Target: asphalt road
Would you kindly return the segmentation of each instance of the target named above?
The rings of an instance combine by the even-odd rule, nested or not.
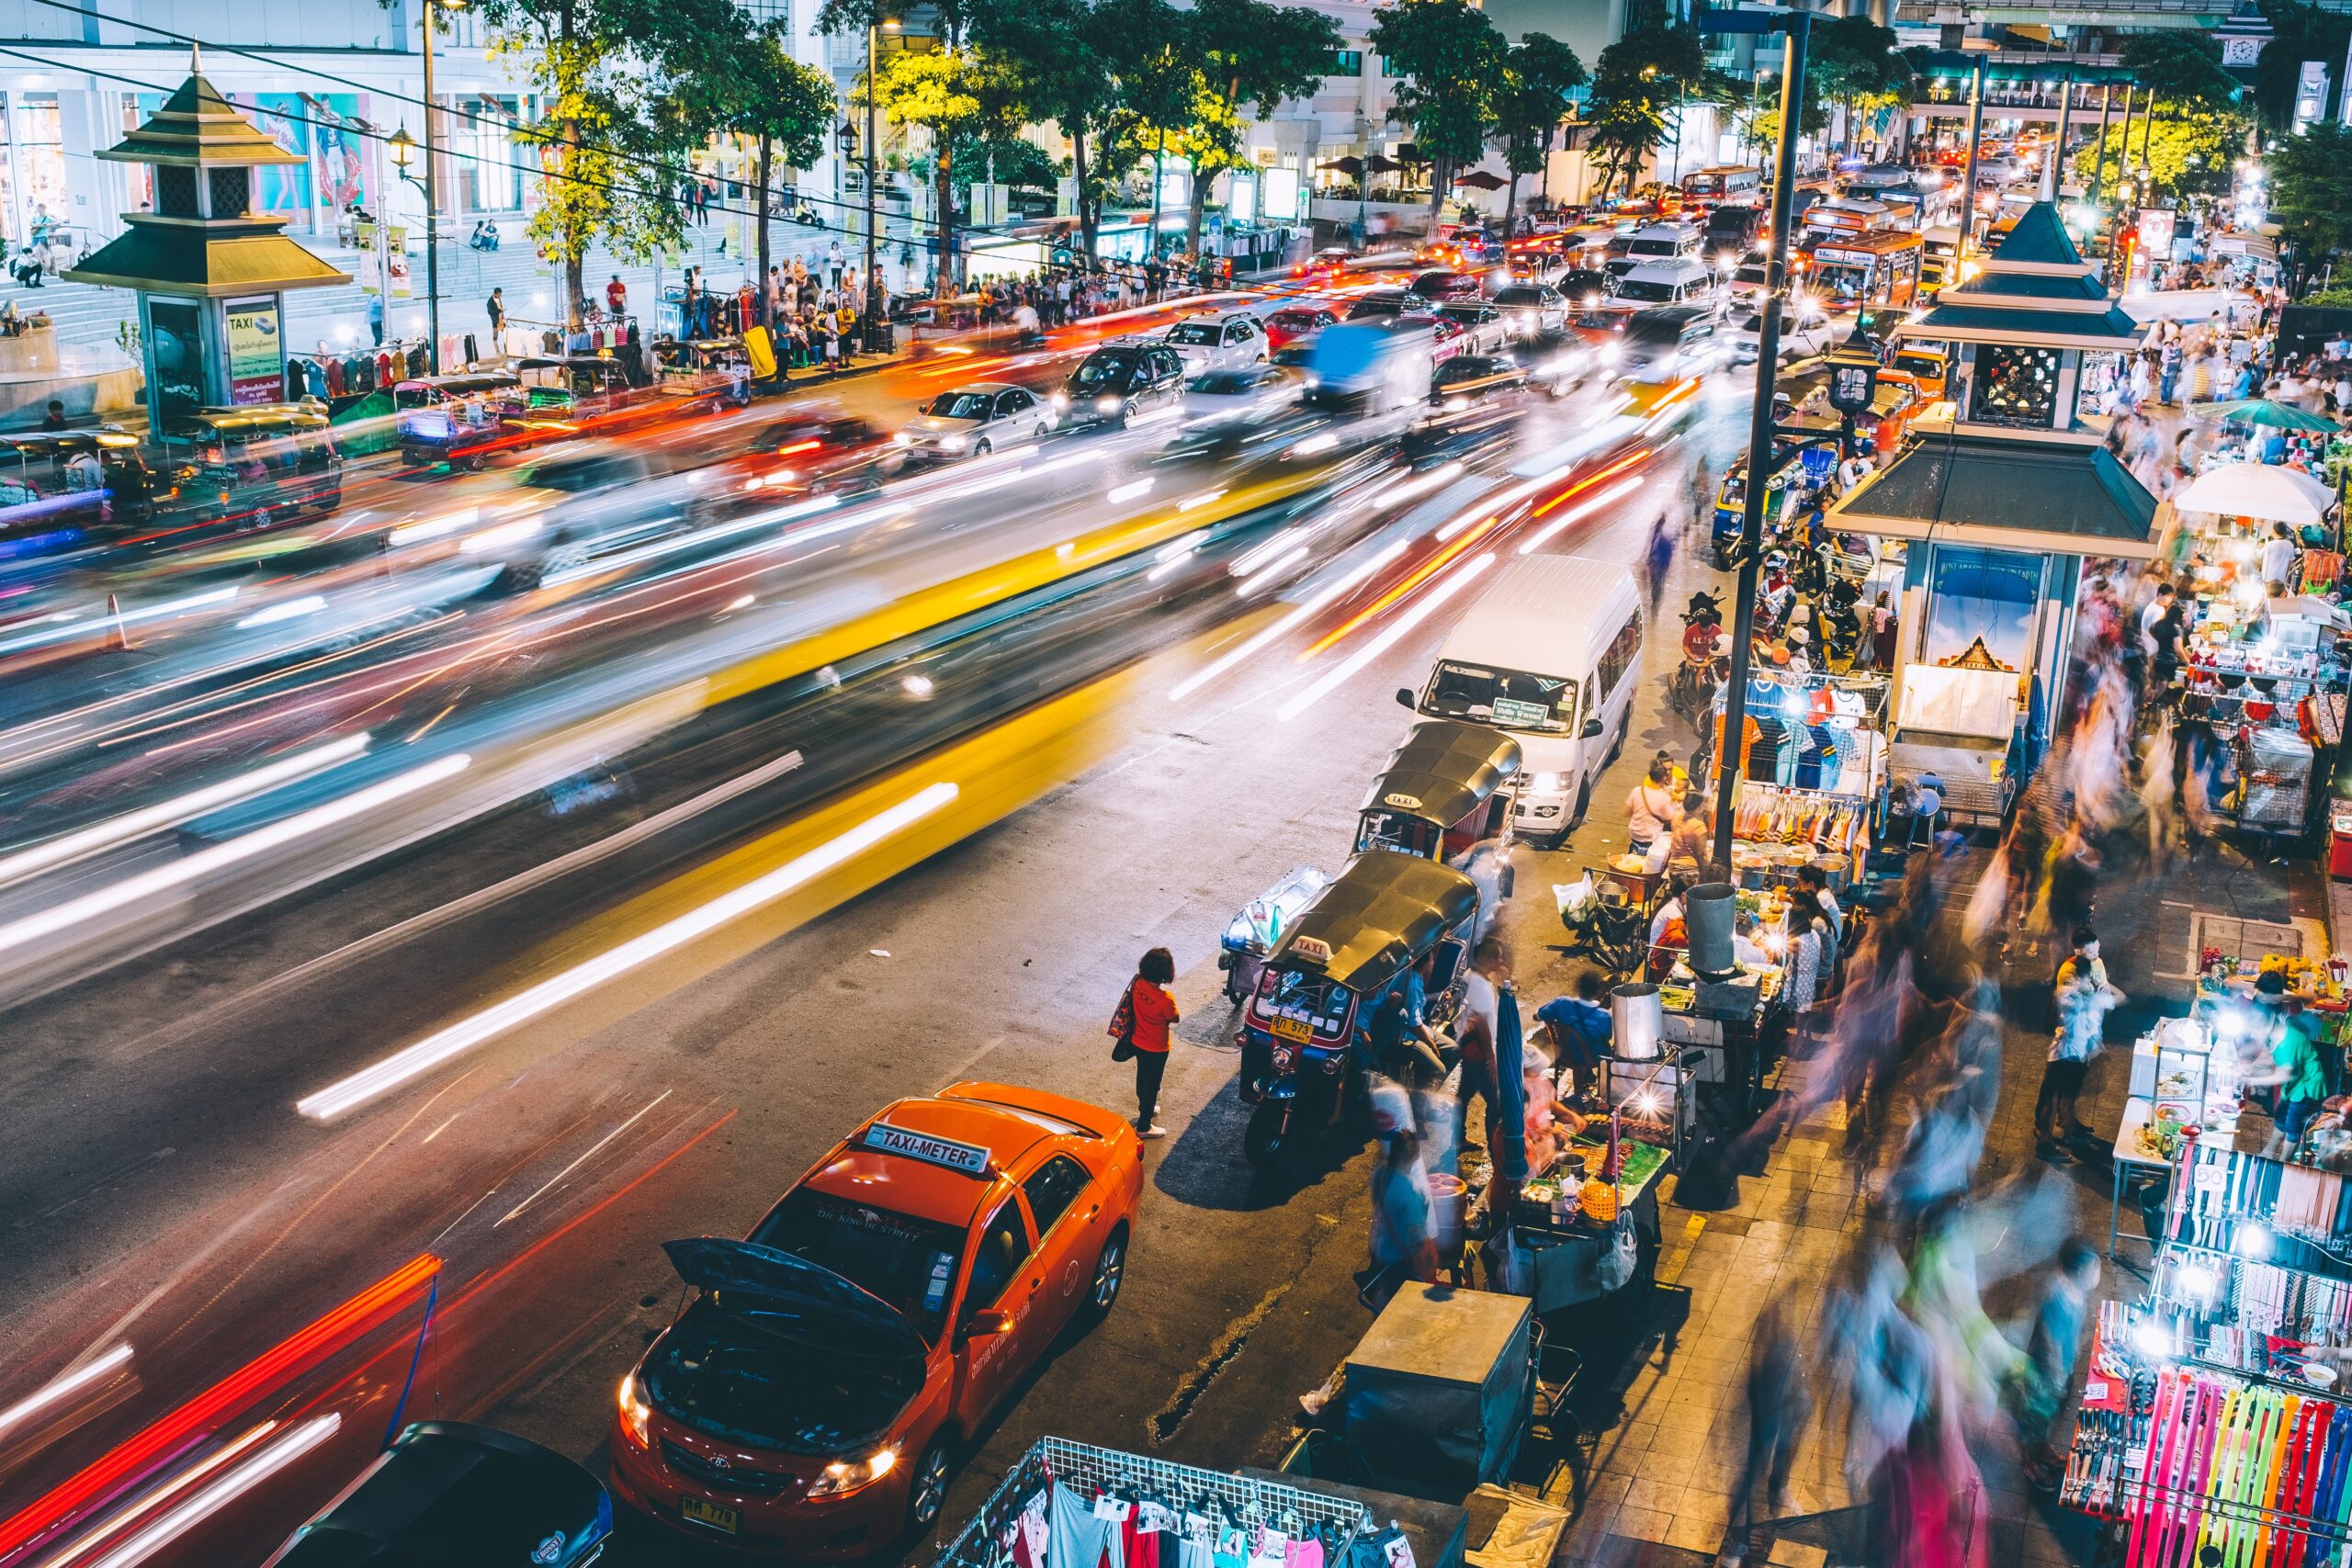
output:
[[[911,691],[847,683],[820,716],[789,706],[711,734],[568,815],[511,814],[454,845],[346,879],[14,1010],[0,1074],[0,1204],[13,1216],[12,1267],[0,1283],[1,1402],[112,1344],[131,1346],[138,1386],[0,1453],[9,1497],[28,1498],[423,1252],[443,1258],[435,1318],[408,1410],[492,1420],[595,1461],[619,1375],[673,1309],[679,1292],[656,1244],[674,1235],[741,1232],[842,1130],[893,1098],[978,1075],[1129,1105],[1127,1074],[1109,1061],[1102,1021],[1144,947],[1172,948],[1186,1019],[1164,1101],[1178,1135],[1157,1146],[1125,1298],[1106,1324],[1057,1354],[973,1458],[947,1513],[956,1519],[1032,1437],[1047,1430],[1221,1465],[1272,1459],[1296,1395],[1319,1383],[1358,1336],[1366,1188],[1362,1149],[1336,1141],[1260,1178],[1243,1163],[1215,940],[1236,908],[1297,863],[1341,861],[1363,784],[1406,726],[1389,694],[1419,680],[1459,600],[1374,649],[1417,601],[1366,617],[1393,573],[1252,643],[1292,610],[1108,593],[1017,648],[981,640],[933,692],[935,721],[910,711]],[[957,784],[956,804],[868,855],[324,1122],[294,1106],[397,1048],[809,853],[939,783]],[[264,1547],[361,1463],[398,1396],[418,1303],[244,1402],[241,1419],[319,1406],[345,1413],[342,1438],[217,1520],[216,1550]],[[1629,559],[1689,458],[1665,451],[1650,489],[1543,542]],[[1522,450],[1556,451],[1596,411],[1575,401],[1531,416]],[[620,1562],[662,1562],[688,1551],[660,1529],[629,1529]],[[1743,400],[1709,394],[1702,438],[1724,440]],[[687,802],[689,831],[639,831]],[[1433,490],[1415,508],[1477,509]],[[1517,548],[1509,525],[1477,547]]]

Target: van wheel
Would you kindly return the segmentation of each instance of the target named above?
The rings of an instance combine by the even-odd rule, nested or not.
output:
[[[1627,720],[1621,723],[1605,761],[1604,766],[1614,763],[1621,756],[1629,726],[1629,715]]]
[[[1581,825],[1586,817],[1589,806],[1590,784],[1589,779],[1581,784],[1568,821],[1568,827],[1572,829]]]

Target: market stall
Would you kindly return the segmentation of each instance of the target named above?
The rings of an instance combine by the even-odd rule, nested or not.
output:
[[[1742,886],[1755,888],[1787,881],[1801,865],[1817,864],[1839,886],[1854,874],[1866,850],[1886,784],[1887,750],[1883,730],[1889,683],[1883,678],[1767,670],[1751,675],[1747,693],[1740,786],[1733,813],[1733,871]],[[1720,698],[1715,730],[1721,732]]]
[[[1624,1137],[1613,1118],[1550,1147],[1531,1145],[1527,1181],[1497,1187],[1492,1164],[1481,1161],[1463,1172],[1476,1229],[1478,1271],[1489,1287],[1531,1296],[1538,1314],[1615,1293],[1639,1282],[1659,1240],[1658,1182],[1671,1164],[1668,1148]]]

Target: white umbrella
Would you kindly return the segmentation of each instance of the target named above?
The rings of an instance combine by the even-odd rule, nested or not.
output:
[[[2335,502],[2335,493],[2327,485],[2300,470],[2280,465],[2241,463],[2222,466],[2205,472],[2171,498],[2177,510],[2299,524],[2318,524]]]

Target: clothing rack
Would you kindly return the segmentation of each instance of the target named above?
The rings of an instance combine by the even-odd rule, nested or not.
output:
[[[1234,1523],[1275,1525],[1294,1533],[1316,1528],[1329,1532],[1336,1548],[1326,1562],[1345,1562],[1350,1546],[1373,1525],[1369,1512],[1362,1503],[1230,1472],[1224,1472],[1052,1437],[1038,1438],[935,1560],[934,1568],[994,1568],[1001,1560],[997,1542],[1001,1530],[1050,1483],[1099,1493],[1155,1496],[1189,1508],[1217,1507]]]

